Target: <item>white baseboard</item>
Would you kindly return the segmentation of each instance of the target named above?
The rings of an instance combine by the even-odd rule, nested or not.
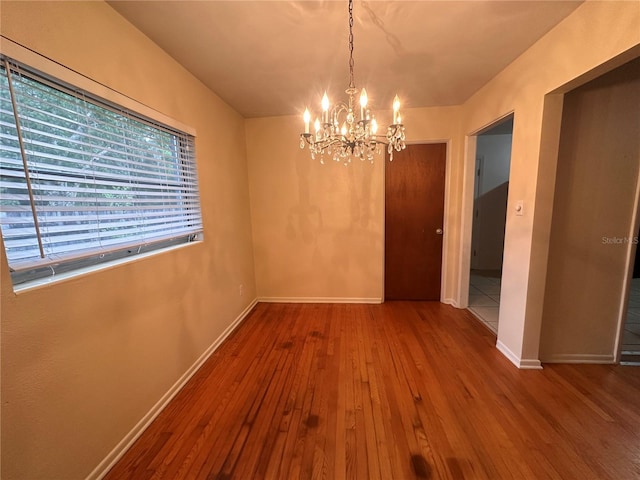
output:
[[[521,359],[518,368],[523,369],[534,369],[539,370],[543,369],[541,361],[538,359]]]
[[[542,369],[542,365],[539,359],[522,359],[514,353],[499,340],[498,340],[496,344],[496,348],[516,366],[520,369]]]
[[[615,364],[616,362],[615,355],[611,354],[555,354],[544,359],[545,363],[562,363],[585,364]]]
[[[516,355],[499,340],[498,340],[496,344],[496,348],[510,361],[516,366],[519,367],[520,360],[519,356]]]
[[[451,305],[452,306],[456,308],[460,308],[456,300],[452,298],[445,298],[441,300],[442,303]]]
[[[381,298],[360,298],[338,297],[259,297],[257,302],[270,303],[325,303],[348,304],[379,304],[383,302]]]
[[[196,361],[160,399],[150,410],[98,465],[86,478],[86,480],[98,480],[104,477],[108,472],[132,445],[159,414],[211,355],[245,318],[257,304],[258,300],[254,299],[207,349]]]

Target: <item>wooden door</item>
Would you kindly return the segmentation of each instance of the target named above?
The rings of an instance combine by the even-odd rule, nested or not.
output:
[[[443,234],[444,192],[446,156],[446,144],[426,144],[424,145],[408,145],[405,150],[395,155],[392,162],[386,161],[385,186],[385,300],[440,300]]]

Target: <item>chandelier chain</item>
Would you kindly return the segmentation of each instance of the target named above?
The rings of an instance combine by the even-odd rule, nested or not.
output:
[[[349,87],[351,89],[355,88],[354,75],[354,64],[353,53],[354,47],[353,24],[353,0],[349,0],[348,8],[349,10],[349,56],[350,54],[349,63],[350,80]]]
[[[393,101],[393,123],[388,126],[385,134],[378,134],[378,124],[374,115],[368,107],[368,97],[365,89],[358,90],[355,86],[354,73],[354,57],[353,8],[354,0],[348,0],[349,28],[348,46],[349,50],[349,87],[345,91],[348,96],[348,102],[337,102],[332,108],[326,91],[321,101],[322,113],[313,123],[314,133],[311,132],[312,113],[306,108],[303,115],[304,131],[300,136],[300,148],[304,149],[307,144],[314,160],[317,154],[323,164],[325,155],[332,157],[334,161],[342,161],[346,164],[350,163],[352,157],[373,162],[374,155],[382,153],[382,146],[385,146],[391,162],[394,151],[399,152],[405,148],[405,129],[399,112],[400,102],[397,94]],[[356,105],[354,96],[360,91],[359,105]]]

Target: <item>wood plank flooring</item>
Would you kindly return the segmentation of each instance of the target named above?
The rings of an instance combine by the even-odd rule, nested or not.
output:
[[[640,368],[596,365],[545,365],[544,371],[518,370],[495,349],[495,336],[467,312],[434,302],[390,302],[380,305],[333,305],[259,304],[230,338],[220,347],[108,474],[106,479],[382,479],[536,479],[640,479]]]

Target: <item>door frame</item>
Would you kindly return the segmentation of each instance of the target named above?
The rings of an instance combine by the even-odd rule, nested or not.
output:
[[[451,139],[432,139],[423,141],[418,140],[406,142],[406,145],[446,144],[445,163],[444,207],[443,216],[443,240],[441,264],[440,295],[440,302],[456,305],[455,299],[445,298],[445,289],[449,276],[448,262],[449,252],[454,250],[449,247],[448,224],[448,214],[450,207],[451,176],[450,173],[451,151]],[[386,163],[384,163],[382,170],[382,189],[383,199],[381,213],[382,223],[381,256],[380,260],[382,273],[381,280],[381,302],[385,302],[385,279],[386,271],[385,267],[386,247],[385,241],[386,235]],[[386,152],[383,158],[384,162],[388,161]]]
[[[629,297],[631,289],[631,283],[633,276],[634,262],[638,249],[638,245],[633,241],[627,243],[625,282],[624,283],[618,313],[617,330],[614,345],[614,363],[619,364],[621,360],[621,356],[623,341],[623,337],[625,328]],[[630,228],[627,238],[634,239],[640,227],[640,171],[636,183],[634,207],[631,215]]]
[[[476,162],[474,176],[474,190],[472,226],[472,238],[471,249],[470,266],[472,266],[474,258],[479,250],[477,235],[477,232],[479,224],[479,210],[477,204],[477,200],[479,196],[479,193],[482,189],[482,185],[484,169],[484,155],[478,155],[476,152]],[[475,245],[473,239],[476,238]]]
[[[468,309],[470,275],[472,248],[472,238],[474,203],[475,173],[477,150],[477,136],[492,128],[511,116],[515,117],[515,110],[512,109],[475,130],[465,135],[462,198],[462,212],[460,226],[459,261],[460,269],[457,280],[458,281],[457,290],[458,294],[456,307]],[[509,190],[507,202],[512,194]],[[510,182],[512,171],[510,171]]]

